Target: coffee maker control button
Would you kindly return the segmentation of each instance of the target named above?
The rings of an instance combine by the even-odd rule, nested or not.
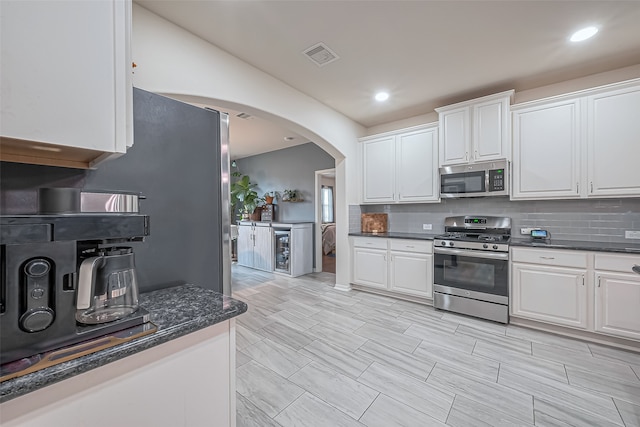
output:
[[[47,307],[36,308],[38,309],[29,310],[21,316],[19,321],[21,329],[22,329],[28,332],[36,332],[41,331],[49,327],[53,323],[54,317],[54,311]]]
[[[40,277],[46,274],[50,271],[50,266],[49,262],[43,259],[35,259],[27,263],[24,268],[27,275],[33,277]]]
[[[41,288],[36,288],[31,291],[31,298],[35,299],[39,299],[43,297],[45,294],[45,290]]]

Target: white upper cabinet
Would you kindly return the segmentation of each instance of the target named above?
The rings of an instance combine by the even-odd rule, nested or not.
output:
[[[515,91],[513,90],[435,109],[439,114],[440,137],[439,148],[440,155],[439,162],[440,166],[454,165],[501,159],[509,159],[510,141],[510,101]]]
[[[587,97],[587,129],[586,133],[588,154],[588,187],[588,196],[640,196],[640,175],[638,159],[640,159],[640,85],[633,86]]]
[[[84,151],[87,165],[105,153],[124,153],[132,143],[132,87],[130,43],[131,0],[104,0],[100,1],[37,2],[33,1],[17,1],[3,2],[1,13],[2,62],[1,75],[1,110],[3,155],[30,157],[83,157],[76,154]],[[67,156],[68,149],[75,154]]]
[[[395,199],[395,135],[374,139],[364,142],[362,146],[363,158],[363,198],[365,202],[376,203],[393,202]]]
[[[640,156],[640,144],[637,139],[640,132],[640,79],[630,81],[581,92],[512,106],[513,122],[512,200],[602,197],[640,197],[640,174],[638,170],[637,160]]]
[[[438,147],[437,126],[434,124],[362,139],[362,203],[392,203],[399,202],[406,203],[439,201],[437,154]]]
[[[580,175],[579,166],[580,162],[579,125],[580,106],[578,100],[567,100],[565,101],[533,106],[513,112],[513,151],[512,170],[513,184],[511,198],[515,200],[534,198],[580,198]]]

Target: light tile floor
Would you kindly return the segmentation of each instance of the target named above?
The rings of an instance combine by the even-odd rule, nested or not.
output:
[[[436,426],[640,426],[640,354],[513,326],[508,326],[435,310],[430,307],[358,291],[343,292],[333,289],[334,274],[316,273],[294,279],[233,265],[233,296],[249,303],[249,311],[237,319],[237,426],[289,426],[304,427],[327,426],[411,427]]]

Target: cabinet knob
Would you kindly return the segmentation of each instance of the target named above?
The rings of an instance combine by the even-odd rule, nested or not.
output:
[[[635,265],[632,267],[632,271],[637,274],[640,274],[640,265]]]

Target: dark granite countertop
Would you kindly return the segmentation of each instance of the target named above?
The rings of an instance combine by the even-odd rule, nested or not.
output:
[[[367,237],[397,238],[400,239],[426,240],[433,240],[438,234],[415,233],[397,232],[375,233],[355,232],[349,233],[350,236]]]
[[[247,311],[247,306],[244,302],[192,285],[183,285],[141,294],[139,304],[150,312],[151,320],[158,328],[157,332],[111,348],[100,351],[29,374],[0,383],[0,402],[7,401],[52,384],[118,360],[130,355],[161,344],[237,316]]]
[[[547,241],[532,241],[531,238],[516,238],[512,237],[511,242],[511,246],[526,247],[554,249],[579,250],[623,253],[636,254],[640,255],[640,244],[636,243],[622,243],[600,242],[585,241],[561,240],[551,239]]]
[[[532,241],[530,237],[524,238],[511,237],[511,246],[557,249],[595,251],[636,254],[640,254],[640,243],[622,243],[600,242],[551,239],[547,241]],[[422,240],[432,240],[439,235],[436,234],[395,232],[379,233],[350,232],[348,236],[392,238]]]

